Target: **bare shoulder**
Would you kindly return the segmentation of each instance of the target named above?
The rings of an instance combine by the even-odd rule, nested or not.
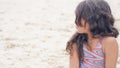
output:
[[[79,49],[78,48],[78,47],[77,43],[73,43],[72,45],[72,49],[75,50]]]
[[[114,48],[114,49],[118,49],[118,45],[117,41],[115,37],[104,37],[102,43],[105,51],[106,50],[110,50]]]
[[[78,52],[78,45],[75,43],[72,44],[71,53],[76,52]]]
[[[104,37],[103,39],[103,43],[108,44],[112,44],[117,43],[117,41],[115,37]]]

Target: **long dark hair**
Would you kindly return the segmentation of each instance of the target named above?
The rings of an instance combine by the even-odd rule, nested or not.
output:
[[[91,26],[90,27],[89,29],[91,33],[93,38],[98,37],[111,36],[116,38],[117,37],[119,33],[118,31],[114,26],[114,18],[111,12],[111,11],[110,7],[106,1],[102,0],[83,0],[85,1],[80,2],[77,7],[75,11],[76,18],[75,20],[75,24],[78,26],[82,26],[81,22],[81,18],[82,18],[86,21],[84,22],[87,23]],[[80,62],[81,62],[85,61],[83,59],[84,54],[83,51],[83,44],[88,44],[88,34],[85,33],[81,34],[77,32],[75,32],[75,33],[70,39],[67,43],[66,51],[70,53],[71,54],[73,44],[76,43],[78,47],[78,51],[79,57]]]

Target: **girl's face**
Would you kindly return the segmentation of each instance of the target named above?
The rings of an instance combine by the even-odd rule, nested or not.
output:
[[[78,32],[79,33],[88,33],[89,31],[89,24],[87,22],[85,27],[85,21],[82,17],[81,22],[81,24],[84,26],[77,26],[76,24],[76,28]]]

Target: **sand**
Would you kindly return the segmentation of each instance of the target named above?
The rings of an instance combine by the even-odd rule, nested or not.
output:
[[[0,68],[68,68],[69,64],[69,57],[66,52],[65,50],[67,41],[70,37],[75,31],[76,30],[74,26],[74,18],[75,18],[74,14],[74,10],[76,6],[80,1],[81,0],[0,0]],[[119,14],[120,8],[120,1],[118,0],[111,0],[107,0],[110,4],[111,8],[112,6],[114,17],[115,15],[116,23],[116,27],[120,30],[119,25],[120,27],[120,12]],[[117,68],[120,68],[120,57],[118,60]],[[118,37],[117,39],[119,43],[120,38]]]

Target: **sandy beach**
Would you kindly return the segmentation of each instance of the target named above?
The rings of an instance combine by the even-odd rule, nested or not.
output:
[[[68,56],[65,50],[67,41],[70,37],[75,31],[76,30],[74,26],[74,19],[75,17],[74,12],[75,8],[80,1],[81,0],[0,0],[0,68],[68,68],[69,64],[69,54]],[[114,16],[116,20],[115,25],[119,30],[120,32],[120,0],[106,0],[108,1],[110,5]],[[117,68],[120,68],[120,53],[119,55],[119,60],[118,58]],[[117,38],[119,44],[120,46],[120,37]]]

